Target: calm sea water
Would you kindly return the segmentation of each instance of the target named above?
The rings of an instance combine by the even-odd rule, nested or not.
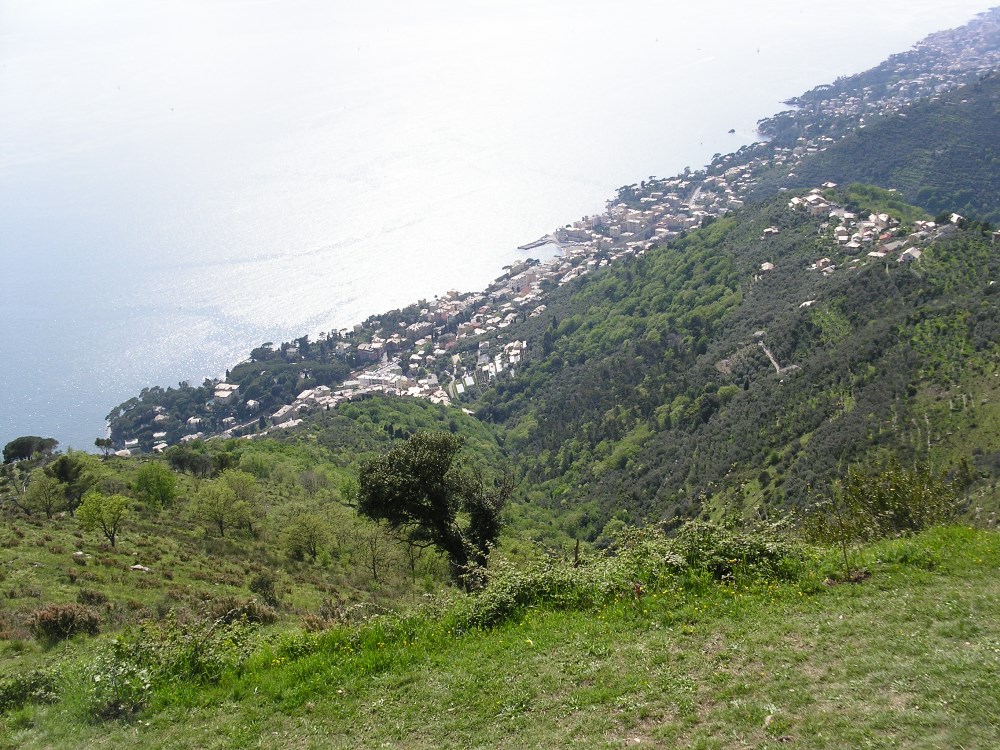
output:
[[[958,0],[815,3],[706,0],[695,3],[577,0],[366,2],[271,0],[87,0],[0,0],[0,444],[20,434],[52,435],[66,445],[87,449],[103,433],[103,414],[144,387],[219,375],[256,345],[346,326],[375,313],[448,291],[480,289],[521,254],[515,246],[599,209],[619,185],[696,166],[754,139],[755,121],[783,108],[780,101],[836,77],[864,70],[936,30],[963,24],[991,3]]]

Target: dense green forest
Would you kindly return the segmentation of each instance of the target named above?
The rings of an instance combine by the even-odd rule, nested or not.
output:
[[[507,446],[523,467],[525,498],[558,514],[575,514],[583,537],[594,541],[611,517],[646,522],[734,507],[764,513],[771,507],[803,506],[844,467],[881,451],[926,458],[948,462],[977,460],[989,474],[993,459],[972,455],[996,453],[996,435],[983,434],[959,453],[934,451],[942,430],[920,423],[925,395],[976,390],[974,409],[990,410],[1000,322],[992,281],[1000,265],[991,236],[980,227],[951,234],[927,248],[919,264],[853,259],[833,242],[824,221],[786,207],[787,197],[778,197],[716,222],[682,240],[584,280],[552,297],[545,315],[513,333],[528,339],[533,355],[522,371],[484,396],[478,415],[507,427]],[[828,277],[809,266],[827,255],[838,269]],[[894,201],[891,195],[868,190],[857,194]],[[765,353],[765,345],[783,367],[778,374]],[[763,238],[767,226],[781,230]]]

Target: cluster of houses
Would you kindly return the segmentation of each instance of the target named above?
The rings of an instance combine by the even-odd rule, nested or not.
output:
[[[940,94],[964,83],[971,74],[977,76],[991,72],[1000,67],[1000,50],[996,49],[995,40],[1000,28],[1000,16],[993,12],[980,23],[932,35],[917,45],[911,53],[895,56],[889,60],[890,68],[886,73],[894,80],[889,91],[868,86],[856,95],[841,94],[828,100],[826,105],[837,115],[855,118],[862,124],[874,115],[902,111],[914,101]]]
[[[269,421],[272,426],[285,429],[297,426],[306,414],[329,409],[343,402],[384,394],[427,399],[433,403],[448,404],[482,382],[495,377],[500,373],[519,364],[526,344],[521,341],[508,342],[499,348],[496,354],[491,354],[488,340],[480,345],[476,368],[459,373],[446,384],[442,384],[435,373],[424,373],[419,376],[404,374],[399,358],[387,359],[358,371],[336,388],[322,386],[302,391],[291,404],[284,405],[271,415]],[[459,357],[454,354],[449,361],[454,365],[458,365]]]
[[[910,231],[901,237],[899,230],[900,222],[886,213],[872,214],[861,217],[841,206],[830,202],[824,197],[824,190],[837,187],[832,183],[824,183],[823,188],[814,188],[807,195],[793,197],[788,204],[790,209],[807,211],[814,216],[827,216],[829,221],[821,225],[821,230],[828,232],[836,247],[846,256],[852,256],[848,262],[855,266],[867,259],[874,261],[894,260],[899,263],[906,263],[921,259],[922,247],[955,231],[957,226],[963,219],[960,215],[952,213],[947,224],[939,225],[933,221],[916,220]],[[837,267],[829,257],[822,257],[808,268],[828,276],[834,273]]]
[[[761,132],[772,135],[786,130],[791,126],[814,137],[813,142],[798,144],[804,148],[823,148],[820,139],[815,137],[822,133],[839,136],[856,127],[862,127],[884,114],[897,113],[906,116],[905,110],[916,100],[930,98],[970,82],[1000,67],[1000,51],[995,43],[1000,31],[1000,9],[995,8],[980,15],[975,23],[931,35],[907,52],[894,55],[877,68],[865,74],[869,83],[864,86],[835,84],[817,87],[805,95],[787,101],[797,107],[761,122]]]
[[[825,183],[822,188],[814,188],[806,195],[793,197],[788,203],[789,209],[808,212],[814,216],[826,216],[830,220],[820,225],[820,229],[829,235],[832,249],[838,250],[848,269],[861,267],[865,262],[895,260],[898,264],[921,260],[925,246],[954,232],[964,217],[952,213],[947,224],[939,225],[933,221],[916,220],[906,234],[900,234],[900,221],[885,213],[871,214],[861,217],[841,206],[826,200],[824,190],[837,187],[832,183]],[[830,257],[821,257],[807,268],[826,276],[832,276],[838,269],[837,263]],[[774,270],[774,263],[766,262],[761,265],[761,273]],[[763,239],[779,230],[770,228],[764,231]],[[816,300],[807,300],[800,307],[810,307]]]

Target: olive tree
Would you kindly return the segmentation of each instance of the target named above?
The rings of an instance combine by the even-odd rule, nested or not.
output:
[[[830,498],[818,503],[805,518],[805,531],[814,539],[839,546],[842,555],[845,579],[852,575],[848,553],[849,547],[858,542],[915,533],[929,527],[954,520],[960,511],[959,490],[971,481],[969,467],[962,465],[956,468],[957,477],[949,477],[945,472],[935,472],[925,465],[918,465],[911,469],[905,467],[893,456],[867,470],[856,466],[850,468],[845,479],[834,483]]]
[[[37,512],[43,512],[50,520],[55,513],[65,507],[66,501],[66,494],[64,485],[57,479],[40,470],[36,470],[32,475],[23,500],[19,505],[28,513]]]
[[[258,482],[255,476],[247,472],[235,469],[227,469],[220,474],[219,481],[231,492],[234,499],[235,506],[241,509],[240,525],[244,526],[251,535],[256,534],[255,525],[266,515],[261,500],[261,494]]]
[[[217,530],[220,537],[224,537],[227,530],[245,523],[248,513],[246,504],[238,500],[232,489],[225,483],[220,480],[211,480],[203,483],[199,489],[195,499],[194,508],[196,515]]]
[[[92,470],[92,462],[96,460],[84,453],[70,450],[65,454],[60,456],[44,467],[43,471],[49,476],[60,482],[64,492],[66,509],[74,513],[83,496],[96,482],[96,477]]]
[[[300,561],[308,558],[315,562],[322,550],[328,545],[333,534],[332,526],[322,517],[315,513],[303,513],[295,518],[283,531],[282,540],[285,550],[292,559]]]

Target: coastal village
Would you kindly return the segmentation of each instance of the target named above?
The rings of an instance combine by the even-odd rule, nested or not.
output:
[[[224,417],[221,437],[262,437],[274,430],[298,427],[306,416],[348,401],[383,394],[421,398],[440,404],[460,403],[467,392],[483,387],[505,372],[516,369],[527,356],[527,342],[504,337],[513,322],[544,313],[546,290],[567,283],[629,255],[641,255],[654,246],[700,224],[708,216],[717,216],[739,206],[739,199],[727,196],[739,189],[742,172],[721,179],[704,177],[692,190],[693,180],[677,178],[659,183],[667,192],[653,191],[641,200],[646,208],[632,209],[622,202],[611,206],[603,216],[585,218],[543,239],[561,248],[560,254],[544,262],[528,260],[511,268],[482,293],[461,294],[453,290],[438,299],[418,303],[417,320],[394,331],[362,325],[336,333],[341,353],[364,365],[338,386],[319,385],[302,391],[293,401],[268,414],[240,423],[232,416]],[[870,262],[919,262],[925,246],[953,232],[963,217],[952,213],[947,224],[916,220],[906,235],[899,236],[900,221],[886,213],[859,216],[828,198],[837,185],[828,183],[790,198],[787,208],[826,219],[820,226],[828,240],[830,254],[817,258],[808,268],[826,277],[856,269]],[[239,396],[239,385],[218,380],[214,385],[213,408],[227,409]],[[190,417],[181,443],[209,437],[201,428],[202,418]],[[153,452],[161,452],[168,447],[166,430],[153,433]],[[457,352],[465,340],[474,342],[475,362]],[[140,447],[138,438],[131,438],[118,453],[125,456]],[[776,226],[764,230],[761,241],[781,232]],[[775,271],[774,263],[763,262],[759,274]],[[169,416],[160,412],[153,421],[166,422]],[[817,299],[803,300],[799,307],[810,307]],[[245,404],[252,412],[259,405],[250,400]],[[681,191],[690,191],[687,201],[680,198]],[[295,357],[298,352],[285,350],[285,356]]]
[[[222,429],[207,430],[203,417],[188,416],[178,443],[213,437],[258,437],[299,425],[306,415],[380,393],[426,399],[437,404],[457,404],[519,366],[529,355],[526,342],[508,334],[513,323],[544,314],[547,292],[628,257],[640,255],[747,203],[762,174],[793,176],[803,160],[830,147],[845,131],[908,107],[913,101],[961,86],[1000,63],[984,36],[1000,29],[1000,12],[987,26],[935,35],[910,52],[890,58],[883,66],[895,83],[867,86],[863,97],[847,97],[835,85],[818,88],[791,102],[800,108],[760,122],[759,131],[771,140],[755,142],[729,155],[717,155],[706,168],[663,179],[654,178],[621,188],[602,214],[582,218],[518,249],[526,253],[540,247],[552,256],[542,261],[529,258],[510,267],[484,291],[473,293],[451,291],[433,300],[422,300],[396,316],[376,316],[349,329],[319,335],[353,368],[349,377],[339,384],[306,387],[289,403],[265,410],[256,399],[241,400],[238,384],[219,379],[212,384],[211,411],[226,414],[214,423]],[[835,184],[789,193],[788,209],[826,218],[821,229],[829,236],[830,253],[816,258],[810,269],[827,277],[872,262],[919,262],[924,246],[952,230],[963,218],[954,214],[946,225],[917,221],[905,236],[898,236],[899,221],[886,214],[859,216],[830,200]],[[128,435],[119,447],[120,456],[142,449],[163,452],[170,444],[165,424],[177,417],[156,406],[152,438]],[[302,380],[307,381],[306,358],[293,343],[280,349],[286,362],[303,361]],[[802,126],[792,140],[776,135],[807,114],[812,126]],[[765,261],[759,273],[769,273],[775,266]],[[780,229],[773,227],[765,231],[761,241]],[[240,404],[243,419],[237,419],[235,404]],[[804,308],[816,300],[802,300]]]

